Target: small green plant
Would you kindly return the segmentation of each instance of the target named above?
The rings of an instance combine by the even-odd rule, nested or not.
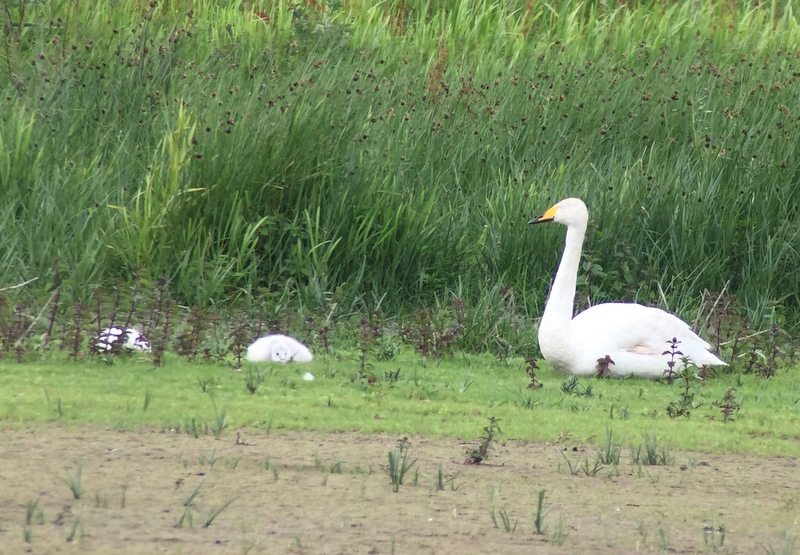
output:
[[[719,550],[723,546],[725,538],[725,530],[724,525],[716,526],[707,526],[709,525],[703,527],[703,532],[704,544],[710,547],[715,552]]]
[[[481,440],[477,448],[468,449],[467,453],[468,457],[465,464],[479,464],[489,456],[489,451],[493,444],[497,435],[502,432],[499,426],[499,420],[492,416],[489,419],[489,424],[484,429],[484,435],[480,438]]]
[[[182,528],[185,522],[190,528],[193,527],[193,513],[190,507],[186,507],[183,513],[179,519],[175,526],[178,528]]]
[[[212,396],[212,402],[214,410],[214,418],[211,429],[216,439],[220,439],[222,433],[227,426],[226,408],[223,408],[220,412],[217,408],[215,401]]]
[[[563,452],[561,453],[565,460],[567,464],[568,468],[570,474],[574,476],[577,475],[580,470],[579,464],[577,464],[573,466],[571,462]]]
[[[211,454],[207,456],[203,454],[200,458],[199,463],[202,464],[208,464],[210,468],[216,463],[217,459],[215,450],[212,450]]]
[[[78,515],[73,521],[67,536],[66,539],[67,542],[72,542],[74,539],[77,531],[80,524],[80,518]]]
[[[574,375],[570,375],[562,382],[561,386],[561,390],[564,394],[569,395],[573,395],[578,385],[578,378]]]
[[[535,394],[530,393],[527,389],[515,393],[517,398],[516,403],[520,408],[528,409],[532,409],[536,407],[541,405],[541,400],[534,398]]]
[[[362,475],[364,474],[369,475],[373,474],[374,471],[371,465],[366,469],[360,466],[361,465],[357,465],[351,469],[350,473],[354,475]]]
[[[667,447],[659,447],[658,444],[656,434],[650,435],[645,432],[644,439],[644,443],[636,447],[631,446],[631,460],[632,464],[649,465],[667,465],[673,463],[673,457],[671,456]]]
[[[37,522],[40,526],[44,524],[44,517],[42,509],[39,506],[39,498],[34,501],[28,501],[26,508],[26,515],[25,522],[26,526],[31,526],[34,522],[34,517],[36,517]]]
[[[263,383],[266,377],[266,372],[257,369],[251,365],[244,377],[246,388],[252,396]]]
[[[199,494],[204,481],[201,481],[195,489],[186,497],[182,503],[182,506],[189,507],[194,500]]]
[[[437,477],[435,485],[437,491],[443,491],[445,484],[447,481],[444,470],[444,462],[440,462],[438,468],[437,473]]]
[[[83,496],[82,477],[82,464],[78,463],[77,471],[74,476],[66,480],[66,482],[70,489],[72,493],[75,500],[79,500]]]
[[[599,456],[594,460],[594,465],[590,467],[588,462],[588,458],[585,458],[583,462],[580,466],[586,476],[590,477],[594,476],[602,469],[602,465],[600,463]]]
[[[741,406],[735,396],[735,388],[728,388],[721,400],[712,402],[712,406],[718,407],[722,414],[723,422],[727,422],[733,420],[733,415],[737,414]]]
[[[191,435],[195,438],[198,438],[201,433],[201,428],[195,417],[188,420],[184,420],[183,426],[186,433]]]
[[[389,370],[382,373],[382,381],[386,382],[390,384],[396,384],[400,382],[402,378],[401,373],[401,369],[399,368],[393,371]]]
[[[500,508],[499,513],[496,511],[494,506],[492,506],[489,511],[490,517],[493,523],[495,528],[500,528],[497,518],[498,514],[504,530],[508,533],[513,533],[516,528],[517,524],[516,520],[512,526],[509,516],[505,510],[505,509]]]
[[[436,491],[442,491],[446,488],[444,487],[448,485],[451,491],[456,491],[461,485],[455,483],[455,477],[446,475],[444,467],[444,462],[440,462],[438,467],[436,479],[435,484]]]
[[[143,404],[143,412],[147,412],[149,405],[151,401],[151,393],[149,389],[146,390],[144,401]]]
[[[437,471],[437,475],[435,485],[437,491],[443,491],[446,481],[444,469],[444,462],[440,462]]]
[[[544,520],[549,512],[551,510],[544,510],[544,501],[546,493],[545,489],[539,490],[536,514],[534,517],[534,531],[537,535],[541,535],[545,534],[546,530],[544,526]]]
[[[42,525],[44,524],[44,517],[43,512],[39,506],[39,501],[38,499],[34,501],[28,501],[26,508],[26,512],[25,523],[23,531],[23,538],[26,543],[32,543],[32,531],[31,527],[34,523],[34,519],[36,516],[37,524]]]
[[[784,531],[783,536],[784,541],[782,548],[773,548],[771,544],[767,546],[762,544],[762,547],[768,555],[790,555],[794,552],[794,547],[797,537],[789,534],[788,531]]]
[[[644,469],[644,473],[648,478],[651,483],[654,484],[658,483],[660,480],[660,474],[658,473],[650,473],[649,471],[645,470]]]
[[[569,375],[561,385],[561,391],[566,395],[572,395],[588,397],[593,397],[593,386],[589,384],[583,387],[579,385],[578,377],[574,375]]]
[[[221,513],[228,507],[232,504],[235,498],[230,499],[212,510],[207,517],[202,527],[207,529]]]
[[[564,517],[560,516],[556,524],[554,532],[550,539],[550,540],[554,545],[561,546],[569,534],[565,534],[564,529],[563,518]]]
[[[574,466],[562,451],[562,455],[567,463],[570,474],[574,476],[578,474],[582,469],[586,476],[590,477],[594,476],[603,468],[601,464],[599,455],[595,460],[593,466],[589,466],[588,458],[584,458],[583,462],[578,462]]]
[[[610,428],[606,425],[606,432],[605,441],[598,457],[598,461],[602,464],[607,465],[618,465],[622,446],[614,443],[613,440],[613,434]]]
[[[501,509],[499,513],[503,524],[504,530],[508,533],[512,533],[516,530],[517,522],[516,520],[512,527],[509,517],[507,513],[504,509]]]
[[[641,521],[637,529],[640,537],[640,539],[639,543],[642,545],[646,544],[647,539],[648,535],[648,531],[644,523],[642,522]]]
[[[529,358],[525,360],[526,364],[526,373],[530,380],[526,388],[533,389],[539,389],[543,387],[543,384],[537,380],[536,375],[536,371],[539,369],[536,360],[533,358]]]
[[[678,351],[678,346],[681,342],[675,336],[672,339],[667,341],[669,349],[664,351],[661,355],[667,355],[671,358],[667,362],[667,369],[664,370],[663,377],[666,382],[671,385],[678,376],[679,372],[675,369],[676,363],[677,365],[676,357],[684,355],[679,349]]]
[[[660,547],[662,551],[668,551],[670,547],[670,540],[668,531],[662,526],[664,525],[659,525],[659,541]]]
[[[207,378],[197,378],[198,385],[203,393],[209,392],[210,388],[214,386],[218,385],[218,380],[212,377]]]
[[[681,395],[677,402],[673,401],[666,408],[667,413],[670,418],[685,417],[689,417],[693,409],[698,407],[694,401],[694,393],[691,392],[692,382],[697,376],[697,367],[689,362],[688,357],[682,356],[681,361],[682,365],[679,373],[675,374],[674,370],[671,366],[668,373],[670,377],[667,381],[671,384],[672,376],[676,375],[682,382],[682,386]]]
[[[412,461],[409,460],[409,450],[410,444],[405,436],[398,443],[398,449],[394,451],[390,451],[388,455],[389,461],[389,473],[393,492],[398,492],[400,486],[403,482],[407,473],[416,462],[416,458]]]

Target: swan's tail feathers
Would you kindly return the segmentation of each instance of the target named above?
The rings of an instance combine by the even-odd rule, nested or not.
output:
[[[722,360],[710,351],[706,351],[703,357],[696,357],[698,358],[690,357],[690,359],[698,366],[728,366],[728,364]]]
[[[694,364],[699,367],[704,366],[724,366],[728,365],[710,350],[710,345],[698,337],[698,341],[692,341],[688,339],[678,346],[679,350]]]
[[[310,350],[305,346],[301,345],[299,349],[291,356],[292,360],[296,362],[303,363],[311,362],[313,360],[313,356]]]

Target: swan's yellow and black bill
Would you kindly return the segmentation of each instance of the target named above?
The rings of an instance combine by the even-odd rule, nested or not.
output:
[[[541,216],[533,219],[528,222],[529,225],[550,222],[554,221],[554,218],[558,207],[559,206],[555,205],[550,208]]]

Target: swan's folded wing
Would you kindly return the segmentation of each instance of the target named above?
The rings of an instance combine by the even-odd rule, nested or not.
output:
[[[703,340],[684,322],[677,317],[660,309],[631,303],[607,303],[594,306],[578,314],[572,321],[573,331],[587,341],[594,344],[601,342],[607,346],[609,350],[624,350],[635,354],[652,355],[660,355],[670,347],[670,342],[674,338],[687,345],[708,349],[710,345]]]

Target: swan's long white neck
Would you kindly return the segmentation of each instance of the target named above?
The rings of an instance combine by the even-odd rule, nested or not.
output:
[[[542,318],[541,325],[550,328],[568,328],[573,317],[574,299],[576,293],[577,275],[579,267],[583,242],[586,230],[586,223],[578,225],[568,226],[562,258],[552,285]]]

